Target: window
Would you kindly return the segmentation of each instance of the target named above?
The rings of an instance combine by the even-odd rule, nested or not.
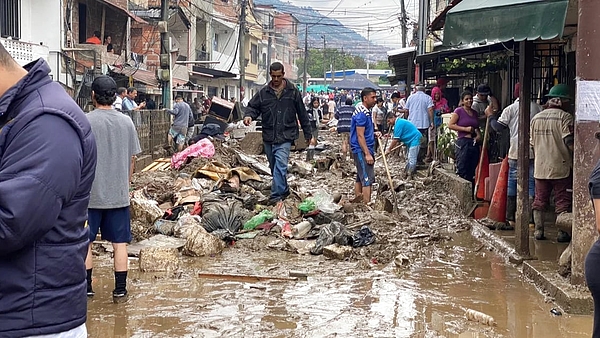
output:
[[[20,38],[20,11],[19,0],[0,0],[0,37],[7,37]]]
[[[255,44],[251,44],[250,57],[252,59],[249,61],[253,64],[257,64],[258,62],[258,46]]]

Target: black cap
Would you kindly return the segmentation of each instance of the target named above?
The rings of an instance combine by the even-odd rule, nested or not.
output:
[[[116,83],[113,78],[103,75],[98,77],[93,81],[91,89],[95,92],[96,95],[103,96],[112,97],[110,96],[115,96],[117,91],[117,87]]]
[[[491,90],[489,86],[486,84],[480,84],[477,88],[477,93],[483,95],[489,95],[491,94]]]

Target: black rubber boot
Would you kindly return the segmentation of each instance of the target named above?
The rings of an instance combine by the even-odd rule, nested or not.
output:
[[[571,236],[567,233],[561,230],[558,230],[557,241],[557,242],[562,243],[567,243],[571,241]]]
[[[516,220],[515,217],[516,211],[517,197],[515,196],[508,196],[507,198],[506,217],[506,221],[510,222],[514,222]]]
[[[543,240],[545,239],[544,234],[543,212],[539,210],[533,210],[533,215],[535,226],[535,230],[534,235],[536,240]]]

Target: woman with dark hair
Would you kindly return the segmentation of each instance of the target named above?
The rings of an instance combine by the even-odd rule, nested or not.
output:
[[[462,178],[471,182],[474,189],[475,173],[480,154],[480,149],[478,143],[481,139],[481,134],[479,127],[478,115],[476,111],[472,109],[473,95],[471,92],[463,92],[461,95],[462,107],[457,108],[451,115],[448,127],[452,130],[457,131],[458,135],[456,142],[455,158],[457,175]]]
[[[314,142],[318,142],[318,128],[319,122],[323,117],[323,111],[320,106],[320,101],[319,97],[312,97],[309,108],[307,111],[309,119],[312,129],[313,133],[312,134]]]
[[[114,49],[112,43],[112,37],[109,35],[107,35],[104,40],[104,44],[107,48],[107,52],[110,53],[114,53]]]

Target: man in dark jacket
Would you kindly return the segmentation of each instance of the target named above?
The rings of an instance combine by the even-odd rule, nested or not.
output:
[[[87,310],[85,260],[88,242],[88,230],[85,226],[88,203],[96,165],[96,146],[90,125],[84,114],[58,83],[51,81],[49,65],[42,58],[21,68],[0,44],[0,164],[0,337],[15,337],[62,334],[71,337],[83,337],[87,335],[85,324]]]
[[[295,86],[284,78],[284,68],[281,63],[277,62],[270,65],[271,82],[263,87],[250,101],[245,109],[244,124],[248,125],[262,114],[262,133],[264,145],[264,150],[268,159],[273,179],[269,204],[274,204],[286,198],[289,194],[289,190],[286,177],[290,150],[292,144],[299,136],[298,119],[301,124],[307,144],[312,136],[310,122],[300,93]]]

